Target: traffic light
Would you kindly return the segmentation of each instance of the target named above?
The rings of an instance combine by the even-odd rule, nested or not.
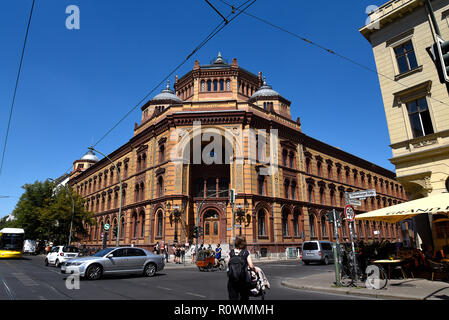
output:
[[[449,41],[445,41],[439,37],[437,35],[437,41],[436,45],[437,47],[438,55],[437,60],[438,58],[440,63],[441,69],[441,71],[446,82],[449,82]]]
[[[201,237],[203,233],[203,229],[200,225],[200,227],[198,227],[198,236]]]
[[[230,202],[231,204],[235,203],[235,195],[236,197],[235,189],[230,189],[229,192],[230,198]]]
[[[116,226],[114,226],[113,231],[113,236],[116,237],[117,237],[118,229],[118,227]]]
[[[194,226],[193,231],[193,237],[196,238],[198,237],[198,227],[196,226]]]

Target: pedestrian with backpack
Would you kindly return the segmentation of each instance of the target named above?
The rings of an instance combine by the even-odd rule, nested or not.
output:
[[[227,258],[228,268],[228,285],[227,285],[229,300],[249,300],[250,290],[249,286],[250,282],[250,275],[248,269],[255,271],[255,269],[250,252],[246,248],[247,244],[245,238],[238,236],[235,240],[235,246],[229,253]]]

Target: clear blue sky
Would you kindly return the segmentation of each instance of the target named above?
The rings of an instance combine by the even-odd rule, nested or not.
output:
[[[222,19],[204,1],[82,0],[37,0],[34,11],[16,99],[3,170],[0,176],[0,196],[11,196],[0,200],[0,217],[11,213],[22,193],[21,185],[60,176],[125,114],[196,47]],[[388,160],[392,155],[377,75],[329,54],[247,16],[240,15],[186,63],[177,73],[179,77],[191,70],[195,59],[206,65],[220,51],[230,62],[235,56],[240,66],[256,74],[261,70],[271,86],[292,102],[292,118],[300,117],[304,133],[393,171],[394,168]],[[382,5],[387,0],[309,1],[276,1],[258,0],[248,11],[338,52],[374,69],[375,65],[370,45],[357,30],[365,23],[367,5]],[[0,12],[0,145],[3,146],[17,71],[30,8],[33,0],[3,0]],[[138,108],[96,147],[104,153],[108,154],[132,138],[134,122],[140,122],[140,108]],[[80,30],[69,30],[65,27],[66,7],[73,4],[80,8]],[[210,0],[225,16],[230,12],[229,8],[217,0]],[[228,0],[240,5],[244,0]]]

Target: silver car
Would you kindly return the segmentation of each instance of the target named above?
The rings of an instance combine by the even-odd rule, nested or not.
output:
[[[61,272],[64,274],[78,274],[82,277],[91,280],[99,279],[102,275],[111,274],[142,274],[150,277],[164,268],[165,264],[163,257],[152,253],[144,249],[133,247],[115,247],[103,249],[92,256],[72,259],[61,264]]]

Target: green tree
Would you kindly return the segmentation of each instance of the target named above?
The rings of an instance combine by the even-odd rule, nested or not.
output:
[[[77,240],[79,236],[86,235],[85,224],[91,225],[94,222],[92,213],[85,210],[84,200],[78,194],[74,193],[68,188],[61,186],[57,187],[51,182],[47,180],[43,182],[37,181],[32,184],[27,184],[22,187],[25,191],[19,200],[13,212],[16,219],[13,221],[15,226],[23,228],[27,238],[34,239],[47,239],[52,241],[56,244],[67,244],[69,238],[72,215],[72,201],[70,196],[73,196],[74,206],[72,241]]]
[[[22,187],[25,191],[22,195],[17,203],[13,213],[15,217],[15,225],[24,229],[27,238],[34,239],[46,239],[50,231],[47,225],[42,220],[42,216],[46,208],[51,204],[53,195],[53,184],[48,181],[43,182],[37,181],[32,184],[26,184]]]
[[[72,241],[78,240],[83,236],[88,235],[85,226],[94,224],[93,213],[85,210],[84,199],[73,191],[64,187],[58,187],[55,191],[52,202],[46,209],[42,215],[41,219],[52,226],[51,228],[55,241],[60,244],[67,243],[69,236],[71,223],[72,225]],[[74,210],[72,224],[72,198],[73,200]]]

